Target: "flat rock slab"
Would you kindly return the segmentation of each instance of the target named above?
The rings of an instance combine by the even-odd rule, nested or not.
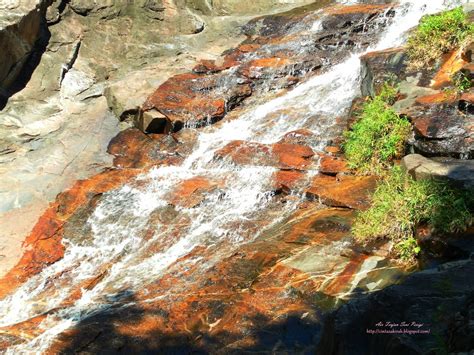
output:
[[[215,153],[216,158],[221,159],[230,159],[235,165],[268,166],[291,170],[307,170],[311,168],[312,164],[313,151],[310,147],[303,145],[283,143],[278,143],[270,145],[243,141],[240,140],[231,142]]]
[[[402,165],[408,172],[412,176],[417,180],[434,178],[447,180],[453,182],[454,184],[469,188],[474,188],[474,160],[443,159],[433,160],[418,154],[411,154],[406,156],[402,160]]]
[[[323,203],[329,206],[336,207],[343,207],[361,210],[367,209],[370,205],[370,198],[376,187],[377,182],[376,178],[371,176],[367,177],[346,176],[342,175],[335,177],[319,174],[313,180],[310,187],[306,192],[307,197],[311,199],[318,199]]]
[[[335,156],[327,154],[319,154],[320,158],[319,165],[319,171],[324,174],[335,175],[339,173],[349,173],[350,171],[346,160],[340,157]]]

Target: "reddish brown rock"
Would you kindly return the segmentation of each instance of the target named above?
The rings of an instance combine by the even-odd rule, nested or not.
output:
[[[341,148],[337,146],[328,146],[324,148],[324,151],[330,154],[337,155],[341,153]]]
[[[452,79],[453,75],[463,68],[467,61],[461,50],[452,51],[446,55],[443,59],[443,63],[440,69],[435,75],[432,80],[431,87],[435,89],[440,89],[448,86],[452,83]]]
[[[108,148],[108,152],[114,156],[114,166],[121,168],[145,168],[156,165],[176,165],[182,162],[184,152],[189,153],[189,149],[186,148],[189,143],[193,146],[195,137],[189,137],[189,141],[184,134],[180,135],[180,141],[171,135],[161,134],[155,134],[147,135],[135,128],[130,128],[121,132],[110,141]]]
[[[302,145],[290,144],[283,144],[274,144],[272,147],[272,153],[278,157],[278,166],[283,169],[290,169],[305,170],[311,167],[311,162],[310,158],[314,157],[314,152],[310,147]]]
[[[386,11],[391,8],[391,4],[360,4],[356,5],[352,5],[348,6],[344,5],[338,5],[328,8],[325,12],[330,15],[342,15],[365,14],[377,14]]]
[[[419,104],[423,105],[438,104],[446,103],[447,104],[452,104],[455,102],[457,98],[457,94],[454,92],[439,92],[439,93],[423,96],[416,99],[416,103]]]
[[[461,100],[459,103],[451,97],[444,97],[443,94],[436,94],[418,99],[418,103],[407,110],[407,114],[410,118],[412,122],[415,134],[415,139],[412,143],[417,152],[428,155],[448,156],[459,157],[471,157],[474,149],[473,141],[474,133],[474,116],[469,113],[469,105]]]
[[[186,180],[179,184],[176,188],[170,195],[167,200],[173,205],[182,207],[187,208],[191,208],[196,206],[201,203],[204,199],[206,194],[211,191],[222,185],[222,182],[218,182],[212,181],[205,177],[199,176]]]
[[[349,173],[350,171],[347,165],[347,161],[345,159],[325,154],[319,154],[320,158],[320,162],[319,171],[324,174],[335,175],[339,173]]]
[[[218,121],[237,105],[254,92],[285,88],[295,84],[308,72],[318,70],[324,65],[337,63],[345,58],[355,46],[366,47],[375,40],[375,29],[384,24],[370,25],[390,6],[386,5],[359,5],[355,6],[337,6],[325,9],[328,15],[324,17],[323,26],[325,33],[304,34],[308,43],[302,47],[299,43],[301,39],[300,33],[313,25],[321,16],[317,11],[311,12],[309,8],[305,8],[300,11],[262,17],[252,20],[242,29],[249,38],[236,48],[228,51],[218,61],[204,60],[194,67],[193,72],[174,76],[164,83],[148,98],[143,106],[144,115],[153,110],[167,118],[169,122],[163,122],[163,117],[159,116],[159,126],[170,127],[176,132],[185,125],[198,127]],[[309,6],[317,10],[331,1],[324,0],[324,4],[320,2]],[[335,46],[342,50],[334,51]]]
[[[345,207],[353,209],[367,209],[370,205],[370,200],[376,186],[376,179],[373,177],[338,176],[338,178],[319,174],[313,180],[311,186],[306,193],[310,199],[318,199],[323,203],[329,206],[338,207]]]
[[[354,213],[348,210],[333,209],[319,210],[298,210],[285,225],[273,230],[270,237],[261,238],[230,253],[208,269],[201,268],[202,264],[185,264],[190,257],[209,258],[210,254],[218,252],[217,248],[197,248],[187,257],[181,258],[162,279],[147,285],[127,299],[129,306],[94,315],[59,336],[51,349],[53,353],[67,352],[73,348],[91,352],[100,348],[117,349],[131,353],[139,353],[146,350],[163,353],[178,349],[204,349],[208,352],[240,353],[248,349],[265,352],[270,343],[272,348],[295,332],[297,326],[298,336],[295,341],[288,340],[288,349],[305,349],[309,351],[314,348],[314,335],[320,323],[319,310],[334,307],[337,297],[343,296],[359,285],[366,292],[365,283],[372,281],[380,282],[380,273],[363,281],[358,280],[358,275],[371,270],[363,267],[363,262],[371,256],[355,253],[351,258],[329,253],[331,245],[347,238]],[[321,251],[322,258],[313,258],[316,251]],[[261,331],[265,337],[265,343],[261,344]]]
[[[189,73],[174,76],[161,85],[147,100],[142,107],[144,111],[155,109],[168,118],[176,131],[182,128],[184,124],[195,126],[200,126],[217,121],[225,115],[226,111],[232,108],[245,98],[251,95],[252,90],[249,84],[244,80],[229,73],[220,73],[208,75],[200,75]]]
[[[464,102],[469,104],[472,105],[474,104],[474,91],[472,88],[470,91],[462,94],[460,98],[460,101],[464,101]]]
[[[290,193],[290,192],[302,187],[302,183],[304,183],[305,177],[304,172],[293,170],[279,170],[274,174],[273,179],[274,188],[277,190],[281,190],[286,193]]]
[[[24,242],[25,252],[17,265],[0,280],[0,298],[5,296],[30,277],[40,272],[45,267],[61,259],[64,254],[64,247],[62,243],[62,236],[64,223],[79,209],[88,205],[94,197],[112,189],[116,188],[139,173],[138,170],[109,170],[99,174],[87,180],[80,180],[70,189],[60,194],[54,203],[47,209]]]
[[[246,63],[240,68],[240,72],[245,76],[253,79],[258,78],[264,75],[264,68],[271,68],[273,73],[275,68],[284,67],[290,62],[287,58],[271,57],[272,58],[260,58],[252,60]]]
[[[310,147],[296,144],[279,143],[271,145],[266,145],[258,143],[241,141],[233,141],[215,153],[217,158],[230,158],[235,164],[242,165],[271,166],[277,167],[281,169],[286,169],[305,170],[311,167],[312,162],[311,158],[315,155]]]

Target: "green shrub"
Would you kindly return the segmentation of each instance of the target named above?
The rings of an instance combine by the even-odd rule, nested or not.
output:
[[[399,242],[395,245],[395,250],[398,254],[401,260],[406,261],[410,261],[420,253],[421,249],[418,244],[415,238],[411,237],[408,238]]]
[[[388,238],[396,243],[395,249],[403,259],[409,259],[420,252],[414,240],[415,227],[421,222],[427,222],[436,232],[447,233],[458,232],[467,228],[473,221],[472,211],[474,199],[472,193],[451,187],[445,182],[434,180],[424,180],[416,181],[402,171],[401,167],[395,166],[380,184],[373,195],[371,208],[360,213],[357,217],[352,229],[354,237],[360,242],[367,242],[381,238]]]
[[[422,19],[418,27],[408,39],[408,55],[410,59],[410,68],[417,69],[424,67],[428,67],[444,53],[462,46],[467,41],[473,39],[474,31],[474,25],[469,22],[467,16],[461,7],[452,10],[443,12],[439,14],[427,16]]]
[[[458,93],[462,93],[467,91],[473,87],[473,83],[472,82],[466,73],[462,71],[459,71],[453,75],[451,79]]]
[[[343,147],[350,168],[355,169],[363,173],[373,173],[378,174],[382,172],[385,168],[389,166],[393,159],[399,157],[404,151],[407,138],[410,131],[410,124],[407,119],[400,117],[390,106],[395,100],[397,91],[393,86],[385,85],[379,95],[364,104],[358,118],[358,120],[353,126],[351,130],[345,132],[344,136],[345,140]]]

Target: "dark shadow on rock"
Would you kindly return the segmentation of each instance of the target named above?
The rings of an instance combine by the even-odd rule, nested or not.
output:
[[[63,354],[156,354],[177,355],[218,353],[223,354],[240,354],[244,353],[261,354],[274,353],[295,354],[314,354],[321,330],[319,321],[306,319],[300,315],[288,315],[279,321],[272,320],[262,314],[250,314],[244,317],[246,322],[250,321],[254,326],[249,328],[231,324],[238,332],[234,333],[223,331],[212,333],[201,327],[180,325],[186,332],[166,328],[170,317],[169,313],[164,309],[158,308],[145,310],[131,293],[123,296],[118,303],[125,306],[115,306],[84,319],[73,329],[59,336],[57,344],[62,344],[52,350],[56,353]],[[155,321],[164,325],[162,330],[158,327],[146,327]],[[252,339],[252,345],[247,346],[245,342],[236,344],[244,338]],[[208,307],[213,301],[202,300]],[[132,329],[139,329],[135,335]],[[192,315],[189,319],[193,321]]]
[[[46,51],[51,35],[45,20],[44,19],[40,29],[40,35],[20,73],[12,85],[3,90],[0,89],[0,111],[4,109],[8,102],[9,98],[18,92],[24,89],[30,80],[34,72],[41,60],[42,55]]]
[[[422,271],[412,275],[400,285],[395,285],[365,297],[351,301],[328,316],[325,322],[318,353],[328,355],[351,354],[388,354],[432,354],[467,353],[474,348],[474,285],[473,280],[474,262],[471,258],[461,261],[447,263],[435,268]]]

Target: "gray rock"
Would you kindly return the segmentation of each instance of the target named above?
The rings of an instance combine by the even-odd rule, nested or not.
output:
[[[45,24],[44,19],[46,9],[51,0],[26,0],[17,2],[5,3],[0,3],[0,64],[0,94],[5,95],[6,92],[18,76],[33,50],[36,42],[40,37]]]
[[[436,160],[430,159],[418,154],[411,154],[404,157],[401,163],[404,169],[412,176],[416,179],[429,179],[431,178],[447,180],[452,182],[456,185],[468,188],[474,188],[474,160],[444,159],[438,159]]]
[[[332,314],[326,319],[317,354],[394,354],[469,353],[474,347],[474,283],[470,282],[474,271],[474,261],[469,259],[447,263],[435,268],[413,274],[400,284],[392,286],[371,295],[350,301]],[[393,331],[393,333],[370,333],[370,331]],[[424,331],[410,334],[405,331]]]

